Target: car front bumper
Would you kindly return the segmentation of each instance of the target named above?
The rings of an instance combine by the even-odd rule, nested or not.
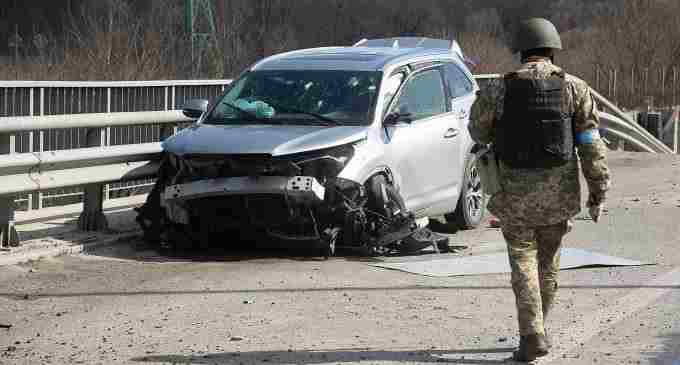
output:
[[[166,201],[182,201],[215,196],[267,194],[284,195],[290,202],[305,204],[317,204],[323,202],[325,194],[325,189],[316,178],[308,176],[295,176],[291,177],[279,176],[261,176],[259,177],[233,177],[201,180],[188,183],[173,185],[166,187],[163,196]]]

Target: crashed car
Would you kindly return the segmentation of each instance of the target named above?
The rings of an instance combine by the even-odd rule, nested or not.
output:
[[[299,50],[272,56],[255,63],[232,82],[222,96],[210,105],[207,100],[192,100],[184,108],[185,115],[198,119],[196,123],[164,141],[162,162],[157,182],[138,218],[148,240],[171,245],[219,244],[221,232],[258,232],[287,241],[312,242],[327,258],[340,246],[358,249],[374,254],[395,250],[413,249],[413,234],[422,233],[422,217],[442,216],[463,228],[472,228],[479,224],[485,212],[484,198],[467,127],[478,87],[466,64],[461,48],[455,41],[420,38],[388,38],[362,41],[351,47],[333,47]]]

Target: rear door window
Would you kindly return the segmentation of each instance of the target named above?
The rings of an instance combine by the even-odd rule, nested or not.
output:
[[[447,63],[444,67],[444,70],[446,81],[451,97],[455,99],[466,95],[473,92],[473,84],[462,70],[456,65],[451,63]]]

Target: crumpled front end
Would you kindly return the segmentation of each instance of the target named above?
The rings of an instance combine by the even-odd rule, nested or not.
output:
[[[337,177],[353,155],[355,146],[350,144],[323,150],[285,156],[257,155],[185,155],[181,157],[169,153],[165,154],[157,183],[138,218],[148,240],[176,246],[214,246],[225,231],[258,232],[284,240],[317,242],[326,257],[332,255],[338,245],[381,253],[418,229],[412,214],[402,211],[386,216],[369,209],[367,189],[361,183]]]

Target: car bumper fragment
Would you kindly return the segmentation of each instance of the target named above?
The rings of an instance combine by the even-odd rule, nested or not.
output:
[[[277,176],[262,176],[258,177],[236,177],[201,180],[189,183],[168,186],[165,190],[163,196],[165,200],[170,201],[187,200],[213,196],[265,194],[277,194],[284,195],[296,203],[313,204],[323,202],[325,194],[325,189],[316,178],[308,176],[295,176],[291,177]]]

